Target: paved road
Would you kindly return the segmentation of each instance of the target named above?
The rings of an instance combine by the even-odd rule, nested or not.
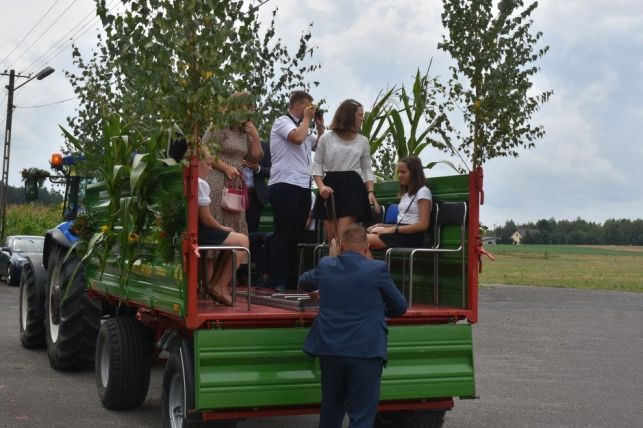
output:
[[[456,402],[456,408],[447,414],[445,427],[643,427],[643,294],[528,287],[490,286],[482,289],[480,299],[480,322],[474,329],[478,400]],[[93,373],[61,373],[50,370],[45,351],[26,351],[19,345],[17,323],[18,290],[0,283],[0,427],[156,427],[159,420],[161,368],[154,371],[149,395],[143,406],[135,411],[113,412],[103,409],[96,395]],[[253,420],[240,423],[239,428],[311,428],[316,426],[317,416]]]

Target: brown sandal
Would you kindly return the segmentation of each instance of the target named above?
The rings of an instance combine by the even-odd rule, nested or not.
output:
[[[229,306],[233,306],[232,299],[225,296],[216,291],[215,289],[205,288],[205,293],[211,297],[212,297],[213,301],[218,302],[224,305]]]

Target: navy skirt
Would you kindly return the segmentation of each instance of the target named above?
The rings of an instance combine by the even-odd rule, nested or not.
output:
[[[397,248],[401,247],[410,248],[422,248],[424,245],[424,233],[420,232],[419,233],[405,234],[400,233],[386,234],[378,235],[381,240],[386,244],[387,248]]]
[[[204,246],[213,246],[222,245],[223,243],[230,233],[231,232],[225,230],[207,227],[199,223],[198,232],[198,244]]]
[[[357,173],[353,171],[339,171],[335,172],[327,172],[323,180],[324,184],[332,188],[334,192],[335,209],[337,218],[347,217],[349,216],[356,217],[358,222],[369,222],[371,217],[371,211],[368,199],[368,192],[361,176]],[[313,217],[316,219],[327,220],[332,218],[332,215],[330,198],[325,199],[317,197],[315,203],[313,210]]]

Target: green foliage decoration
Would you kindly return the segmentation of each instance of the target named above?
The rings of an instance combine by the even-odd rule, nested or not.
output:
[[[38,168],[33,167],[31,168],[26,168],[21,171],[21,177],[24,182],[28,180],[34,180],[38,185],[38,187],[42,187],[45,181],[50,177],[50,173],[48,171]]]
[[[185,228],[186,220],[186,201],[180,189],[169,189],[160,192],[156,198],[157,202],[153,208],[157,224],[160,230],[157,238],[159,255],[164,262],[169,263],[174,262],[180,243],[180,237]]]
[[[320,65],[307,63],[315,50],[310,45],[311,34],[310,29],[302,34],[297,52],[290,53],[283,42],[276,37],[275,18],[277,10],[273,11],[271,23],[263,31],[258,18],[258,6],[239,0],[192,0],[171,2],[158,0],[124,1],[125,12],[115,14],[106,9],[105,0],[96,0],[97,12],[106,34],[98,39],[96,50],[89,59],[84,59],[78,49],[74,50],[74,61],[79,71],[67,75],[82,104],[76,117],[67,119],[71,129],[76,136],[94,149],[98,140],[95,129],[105,118],[115,113],[127,113],[129,125],[136,130],[145,129],[149,132],[157,129],[160,121],[165,127],[175,124],[186,131],[188,140],[194,142],[211,122],[218,127],[239,121],[234,110],[229,108],[231,94],[237,91],[249,90],[258,111],[251,118],[255,120],[262,135],[266,136],[275,117],[284,113],[290,91],[297,88],[310,89],[304,77]]]
[[[438,77],[430,75],[431,63],[425,72],[416,71],[412,84],[409,89],[403,84],[398,88],[392,88],[379,94],[365,118],[361,131],[369,140],[373,157],[376,174],[381,180],[395,180],[397,160],[410,155],[419,156],[429,146],[445,152],[457,153],[447,136],[455,131],[447,115],[455,108],[448,98],[447,87],[441,83]],[[431,168],[438,163],[446,163],[458,172],[462,171],[448,161],[427,163],[426,168]]]
[[[395,171],[395,166],[397,149],[392,142],[389,137],[390,132],[387,126],[387,118],[391,108],[392,99],[396,92],[396,88],[392,88],[385,91],[381,91],[378,95],[368,111],[365,112],[364,119],[360,132],[368,139],[373,163],[373,169],[378,179],[386,181],[394,179]]]
[[[119,283],[122,290],[127,286],[131,271],[136,261],[153,255],[158,236],[161,232],[157,226],[154,196],[160,190],[155,179],[160,171],[168,165],[177,164],[173,159],[164,159],[165,148],[174,134],[171,130],[163,130],[157,133],[156,138],[147,138],[132,132],[122,118],[116,115],[105,121],[101,134],[102,152],[86,152],[86,161],[100,165],[98,172],[107,191],[108,201],[105,214],[101,216],[105,223],[96,225],[95,215],[89,207],[87,216],[79,218],[74,226],[83,240],[73,249],[84,254],[83,261],[96,256],[102,272],[108,262],[118,266],[121,272]],[[61,128],[67,139],[76,149],[82,149],[83,143],[66,129]],[[174,204],[184,208],[182,193]],[[173,235],[178,234],[176,220],[170,222],[173,228]],[[180,219],[185,226],[185,216]]]
[[[533,21],[531,17],[539,2],[534,2],[523,8],[524,2],[520,0],[443,0],[442,22],[447,32],[438,48],[450,54],[456,64],[450,67],[451,75],[448,85],[450,102],[456,105],[468,130],[464,135],[455,131],[446,137],[453,138],[455,149],[470,157],[473,169],[492,158],[507,156],[518,157],[518,148],[533,148],[536,140],[542,138],[545,133],[543,125],[531,125],[531,118],[551,96],[553,91],[534,92],[532,80],[540,68],[533,64],[548,52],[548,46],[535,48],[542,36],[542,32],[531,33]]]

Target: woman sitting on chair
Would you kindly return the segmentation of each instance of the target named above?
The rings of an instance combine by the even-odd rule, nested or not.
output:
[[[216,219],[212,215],[210,208],[211,201],[210,196],[210,185],[204,180],[211,172],[213,159],[207,148],[202,145],[198,164],[199,168],[198,189],[198,243],[202,246],[215,246],[224,245],[249,247],[248,237],[244,234],[235,232],[232,228],[224,226]],[[225,305],[232,306],[232,297],[228,289],[228,285],[232,277],[231,253],[227,250],[223,255],[219,256],[214,264],[208,257],[207,274],[208,284],[205,290],[213,299]],[[236,268],[245,261],[246,257],[244,252],[238,251]]]
[[[368,241],[370,250],[376,250],[394,247],[406,247],[417,248],[423,246],[424,234],[429,226],[432,204],[432,193],[426,186],[426,180],[420,159],[416,156],[409,156],[400,160],[397,165],[397,170],[399,179],[401,199],[398,206],[397,224],[377,224],[368,228]]]

